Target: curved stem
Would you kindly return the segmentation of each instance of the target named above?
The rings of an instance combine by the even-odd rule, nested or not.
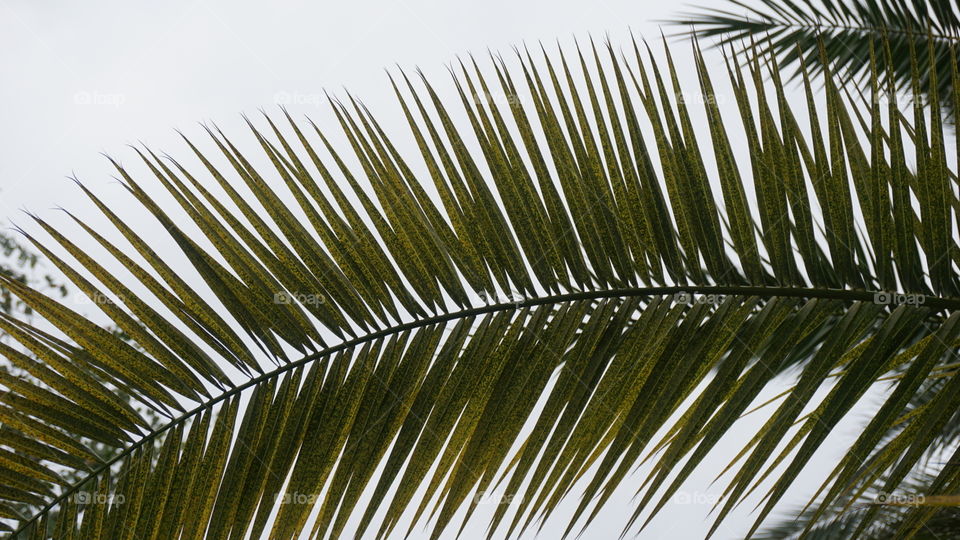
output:
[[[426,318],[397,325],[343,342],[284,365],[251,379],[188,411],[164,425],[153,429],[136,442],[72,485],[14,531],[13,538],[92,479],[97,477],[116,463],[166,431],[225,400],[261,383],[316,360],[365,343],[402,332],[466,317],[522,308],[575,301],[652,296],[662,296],[680,293],[743,296],[757,296],[766,298],[783,297],[810,299],[830,299],[850,302],[863,301],[875,301],[878,294],[902,294],[879,291],[782,287],[730,286],[682,286],[669,286],[610,289],[601,291],[588,291],[563,294],[467,309]],[[922,295],[915,295],[914,299],[921,299],[916,306],[935,312],[960,309],[960,298],[929,297]]]
[[[909,37],[929,37],[949,42],[956,42],[960,40],[960,36],[940,33],[929,33],[909,28],[875,26],[833,23],[826,24],[820,23],[812,23],[790,22],[780,19],[769,18],[755,21],[745,20],[741,22],[754,26],[759,26],[767,28],[792,28],[819,32],[824,30],[833,31],[848,31],[873,34],[888,34],[905,35]],[[721,26],[721,23],[707,19],[701,20],[692,20],[666,21],[686,25],[708,25]]]

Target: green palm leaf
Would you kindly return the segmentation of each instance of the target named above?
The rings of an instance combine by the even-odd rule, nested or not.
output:
[[[863,520],[864,513],[874,508],[879,508],[879,517],[860,532],[862,537],[880,539],[893,537],[904,524],[904,516],[909,516],[915,526],[916,515],[910,516],[911,505],[879,504],[885,498],[874,489],[861,483],[854,492],[853,499],[845,498],[836,499],[831,505],[809,505],[788,517],[764,527],[756,537],[769,539],[808,538],[838,539],[852,537]],[[954,449],[960,427],[960,416],[955,415],[938,435],[938,440],[928,447],[927,452],[907,478],[899,483],[895,492],[884,494],[892,501],[902,500],[906,502],[917,499],[917,495],[931,492],[931,485],[936,479],[936,472],[950,462],[944,461]],[[960,516],[955,507],[940,509],[913,533],[920,538],[948,537],[957,529]],[[938,395],[946,381],[946,377],[931,377],[921,381],[919,389],[913,386],[913,395],[900,395],[910,401],[909,405],[902,411],[901,417],[910,415],[924,407]],[[910,424],[898,422],[886,433],[882,434],[881,443],[887,443],[895,439]],[[910,376],[905,370],[919,370],[918,364],[896,370],[895,381]],[[955,365],[941,364],[934,369],[946,372],[954,370]],[[875,477],[861,478],[867,484],[874,483]],[[891,390],[898,383],[891,379]]]
[[[670,20],[670,24],[685,26],[701,39],[712,38],[719,47],[742,44],[762,55],[775,55],[782,66],[794,66],[794,77],[799,77],[801,64],[812,74],[822,74],[830,68],[846,81],[863,84],[869,81],[871,66],[871,48],[885,44],[890,47],[889,75],[894,81],[894,88],[877,96],[879,101],[897,101],[903,104],[930,102],[935,91],[944,101],[939,105],[951,114],[957,105],[943,97],[952,95],[953,80],[946,76],[957,63],[955,49],[960,37],[960,6],[953,0],[809,0],[801,2],[786,0],[764,0],[755,4],[733,0],[729,0],[729,7],[699,9]],[[911,74],[915,66],[919,70],[920,76],[915,82]]]
[[[764,487],[757,528],[841,421],[875,383],[895,377],[895,388],[822,489],[818,504],[828,510],[860,489],[896,487],[937,443],[960,403],[960,373],[944,369],[960,341],[956,215],[960,207],[939,113],[917,110],[908,126],[895,105],[865,109],[826,73],[825,100],[817,98],[805,71],[806,104],[789,103],[776,64],[728,57],[727,73],[708,68],[697,46],[693,49],[709,130],[697,131],[669,54],[664,63],[634,42],[626,54],[592,44],[555,53],[519,51],[513,64],[494,56],[487,72],[471,60],[451,70],[459,96],[446,102],[426,79],[395,72],[391,79],[420,156],[404,156],[366,107],[353,97],[330,101],[345,147],[330,142],[334,131],[284,118],[248,122],[257,152],[244,154],[219,129],[206,129],[217,150],[208,156],[187,138],[195,164],[136,149],[142,172],[113,161],[125,190],[163,227],[177,249],[162,251],[81,185],[114,230],[98,231],[70,213],[67,228],[39,216],[27,237],[131,339],[121,339],[62,303],[8,277],[0,282],[56,330],[3,316],[0,325],[26,352],[0,351],[31,378],[2,381],[0,453],[0,518],[29,538],[180,538],[229,538],[407,534],[426,523],[432,536],[462,530],[486,494],[500,489],[510,497],[485,525],[492,537],[540,528],[567,496],[582,497],[567,532],[581,531],[645,456],[656,464],[639,489],[636,513],[623,524],[633,531],[655,515],[771,382],[792,367],[797,381],[734,462],[716,524],[758,487]],[[960,470],[949,464],[929,484],[930,496],[955,493]],[[713,97],[724,78],[735,96],[740,119],[725,118]],[[928,507],[905,512],[904,531],[930,518]],[[736,137],[747,142],[750,164],[738,163],[732,150]],[[118,452],[106,463],[88,448],[95,442]],[[873,92],[880,92],[878,72],[893,68],[881,61],[870,71]],[[84,480],[69,484],[57,472],[82,471]],[[15,510],[25,503],[37,509],[28,517]]]

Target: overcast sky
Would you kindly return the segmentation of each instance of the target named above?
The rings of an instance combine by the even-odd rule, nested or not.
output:
[[[139,2],[103,0],[82,3],[59,0],[0,0],[0,126],[0,218],[25,223],[19,208],[50,215],[49,209],[61,205],[98,224],[102,221],[65,177],[75,174],[141,228],[149,239],[154,225],[111,178],[112,172],[101,151],[132,162],[134,155],[125,145],[139,141],[178,157],[189,155],[174,129],[199,137],[198,122],[215,122],[250,152],[257,150],[242,125],[240,113],[255,114],[260,107],[274,112],[277,101],[285,103],[294,115],[308,114],[332,130],[337,129],[321,99],[324,89],[340,92],[345,87],[365,101],[408,155],[414,151],[383,69],[397,65],[407,68],[421,67],[434,80],[447,81],[445,65],[464,53],[509,52],[512,46],[559,40],[569,46],[574,35],[581,39],[609,34],[615,46],[627,46],[630,28],[638,37],[659,40],[658,21],[686,8],[673,2],[627,1],[422,1],[418,0],[330,2],[304,1],[195,1]],[[757,427],[755,422],[746,422],[731,434],[711,461],[689,480],[679,500],[668,506],[640,538],[702,538],[710,524],[707,514],[725,483],[708,484]],[[642,479],[643,468],[607,507],[584,538],[615,538],[632,511],[631,496]],[[788,504],[804,502],[846,444],[827,444],[821,458],[787,499]],[[737,538],[748,529],[752,504],[746,504],[719,529],[718,538]],[[685,44],[679,44],[676,56],[683,79],[693,91],[694,75]],[[555,538],[566,524],[559,518],[543,529],[542,538]],[[484,531],[467,529],[466,538],[480,538]],[[449,86],[442,86],[447,98],[457,99]],[[848,424],[838,429],[842,436],[852,433]],[[709,53],[712,64],[720,59]],[[161,231],[154,238],[163,243]],[[704,5],[723,5],[715,0]]]

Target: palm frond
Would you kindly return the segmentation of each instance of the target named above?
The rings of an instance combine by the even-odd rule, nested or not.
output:
[[[860,530],[859,536],[879,540],[894,537],[904,520],[912,512],[909,505],[877,504],[885,498],[875,490],[869,489],[877,479],[869,475],[859,477],[857,488],[849,491],[857,494],[849,498],[836,499],[829,505],[810,504],[791,513],[785,512],[780,520],[765,526],[758,533],[757,539],[784,539],[805,538],[840,539],[854,536],[865,513],[873,507],[879,508],[879,514],[875,515],[868,527]],[[896,484],[896,492],[886,495],[892,500],[918,500],[923,494],[931,492],[931,484],[935,481],[937,472],[950,462],[945,461],[954,451],[960,441],[960,415],[954,414],[927,449],[926,455],[918,461],[908,477]],[[951,531],[958,530],[958,514],[956,506],[937,509],[914,534],[921,538],[936,538],[941,535],[950,535]],[[920,413],[941,391],[948,377],[932,376],[922,382],[901,413],[901,420]],[[878,445],[881,449],[902,434],[911,424],[901,421],[891,425],[887,433],[882,436]],[[910,366],[905,365],[896,369],[889,388],[893,390],[896,384],[906,376]],[[957,367],[951,363],[944,363],[933,369],[951,374]],[[868,469],[872,458],[863,461],[863,468]],[[883,451],[874,453],[873,458],[880,457]]]
[[[432,537],[463,529],[487,493],[500,489],[510,497],[485,524],[496,537],[537,529],[574,492],[582,497],[567,532],[586,527],[647,452],[658,449],[627,531],[654,517],[746,410],[787,366],[797,370],[796,385],[730,466],[731,477],[715,524],[759,487],[766,487],[755,531],[843,418],[875,383],[895,373],[903,376],[829,480],[820,503],[827,506],[872,478],[895,484],[921,459],[960,404],[960,374],[935,371],[960,343],[960,303],[956,268],[959,202],[941,118],[917,110],[907,130],[900,109],[872,104],[864,122],[828,72],[822,101],[805,75],[806,103],[790,103],[775,64],[729,57],[726,73],[743,129],[721,114],[711,71],[696,45],[693,50],[709,130],[696,130],[670,56],[660,62],[634,42],[624,53],[593,44],[551,54],[519,51],[513,64],[494,56],[486,72],[471,59],[451,69],[457,94],[451,103],[424,78],[396,72],[391,80],[420,156],[405,156],[367,108],[352,96],[329,102],[345,146],[335,144],[333,130],[284,118],[248,122],[258,152],[245,154],[217,128],[207,128],[214,154],[184,136],[193,164],[135,148],[141,171],[113,161],[123,187],[162,227],[139,233],[86,186],[79,186],[113,227],[99,232],[74,213],[53,219],[37,216],[26,237],[128,337],[125,341],[63,303],[9,278],[0,281],[54,329],[0,315],[0,325],[24,349],[5,348],[2,355],[39,382],[11,381],[0,398],[0,475],[10,487],[1,493],[0,516],[28,538],[118,538],[227,538],[406,534],[427,523]],[[924,381],[942,374],[945,380],[924,406],[901,418]],[[944,466],[929,495],[954,491],[960,469]],[[748,144],[750,164],[736,162],[734,137]],[[93,441],[118,450],[106,462],[89,449]],[[35,515],[19,515],[13,503],[41,503]],[[63,468],[85,473],[80,483],[63,481]],[[871,80],[875,94],[885,65],[880,58]],[[167,234],[177,250],[159,248],[157,232]],[[892,426],[906,422],[904,432],[884,442]],[[164,418],[155,428],[138,408]]]
[[[954,0],[815,0],[800,2],[785,0],[764,0],[756,4],[729,0],[729,7],[699,9],[670,20],[670,24],[687,27],[690,34],[713,41],[720,47],[746,44],[748,49],[763,56],[774,55],[782,66],[794,66],[793,77],[800,77],[802,65],[813,75],[822,75],[828,66],[842,80],[856,84],[865,84],[870,78],[872,48],[889,47],[889,75],[894,82],[893,88],[876,96],[878,100],[899,102],[900,106],[930,103],[933,91],[941,97],[943,110],[951,115],[956,105],[942,97],[952,95],[953,79],[947,76],[957,63],[955,49],[960,37],[960,8]],[[913,70],[921,75],[914,81]],[[940,76],[934,78],[930,76],[935,70]]]

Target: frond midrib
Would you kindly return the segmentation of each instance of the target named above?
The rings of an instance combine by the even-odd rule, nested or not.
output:
[[[574,292],[527,299],[522,301],[499,303],[426,317],[392,326],[345,341],[286,364],[253,378],[218,395],[151,431],[72,485],[19,526],[11,535],[14,537],[67,498],[78,491],[81,487],[107,470],[115,463],[131,454],[160,435],[202,412],[233,396],[311,362],[365,343],[406,331],[468,317],[522,308],[577,301],[650,296],[663,296],[680,293],[733,296],[755,296],[767,299],[779,297],[788,298],[837,300],[849,302],[873,301],[877,293],[904,294],[913,294],[894,291],[758,286],[677,285],[673,286],[636,287]],[[924,301],[914,307],[929,309],[931,313],[960,309],[960,298],[921,295]]]
[[[764,20],[753,21],[745,20],[740,22],[754,26],[765,26],[769,28],[796,29],[811,31],[818,34],[825,30],[832,31],[845,31],[858,32],[866,34],[918,36],[924,38],[930,37],[934,39],[954,43],[960,42],[960,36],[940,33],[931,33],[906,27],[897,26],[887,27],[871,25],[842,24],[838,23],[804,23],[790,22],[780,19],[768,18]],[[669,20],[665,22],[684,25],[694,22],[698,24],[718,24],[707,19],[705,15],[701,20]],[[728,30],[722,33],[732,32],[736,30]],[[692,16],[701,16],[697,13]]]

